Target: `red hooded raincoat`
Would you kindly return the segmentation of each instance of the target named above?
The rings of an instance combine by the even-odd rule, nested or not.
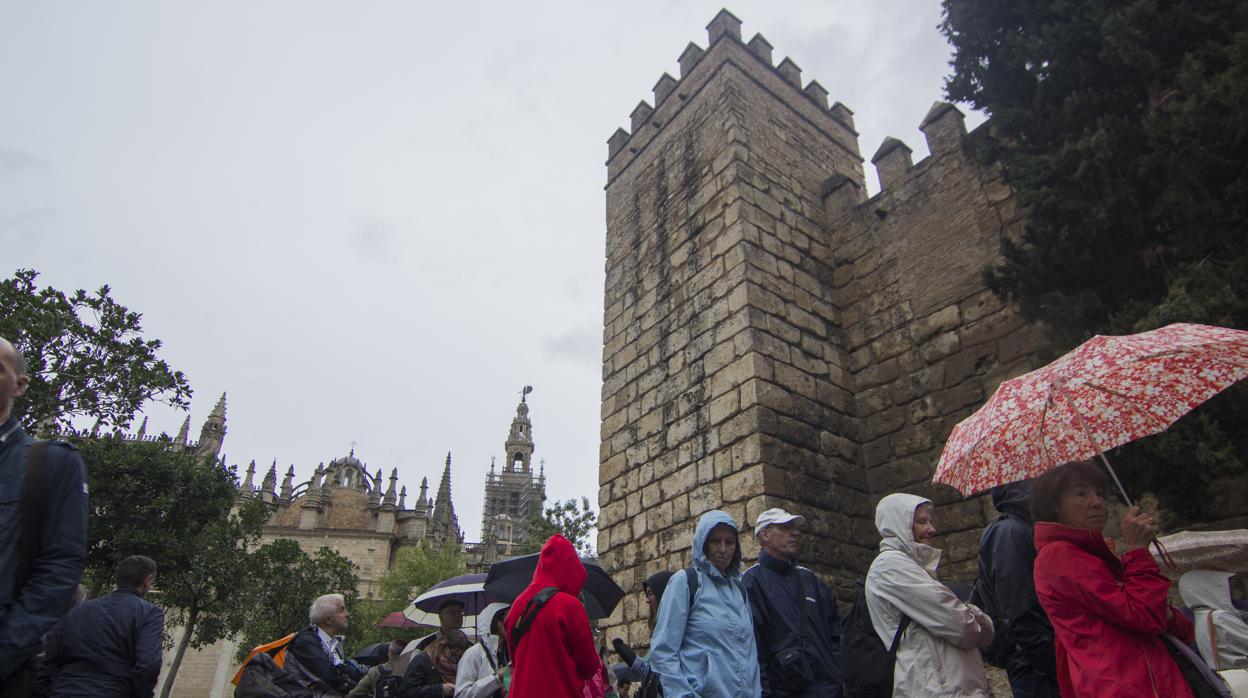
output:
[[[537,615],[517,647],[510,647],[513,668],[509,696],[513,698],[581,698],[585,682],[592,678],[601,665],[594,643],[588,617],[578,597],[588,575],[571,543],[561,536],[555,534],[542,547],[532,582],[514,601],[505,620],[506,637],[510,638],[511,632],[529,600],[544,588],[557,587],[560,591],[549,600]]]
[[[1069,527],[1054,523],[1038,522],[1034,528],[1037,555],[1034,567],[1035,591],[1055,630],[1058,679],[1063,698],[1192,698],[1192,693],[1167,650],[1161,635],[1168,632],[1187,642],[1192,639],[1192,623],[1177,612],[1168,612],[1167,594],[1170,584],[1146,549],[1133,550],[1118,558],[1100,531]]]

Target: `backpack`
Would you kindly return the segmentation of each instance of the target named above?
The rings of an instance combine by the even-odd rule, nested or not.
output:
[[[235,698],[310,698],[314,695],[312,690],[305,687],[289,668],[279,665],[271,655],[262,652],[249,659],[240,671],[240,677],[234,692]]]
[[[1005,619],[1000,616],[995,603],[989,603],[990,599],[983,593],[983,580],[982,573],[977,577],[967,601],[981,609],[992,620],[995,630],[993,639],[989,646],[980,648],[981,656],[985,662],[993,666],[1004,669],[1014,649],[1014,644],[1009,632]]]
[[[845,618],[841,638],[843,672],[846,698],[890,698],[893,691],[893,671],[898,647],[901,639],[911,620],[904,612],[890,647],[885,647],[874,628],[867,604],[865,587],[859,591],[854,603]]]
[[[691,566],[683,569],[686,578],[688,589],[688,607],[692,609],[695,597],[700,585],[698,576],[694,567]],[[748,605],[749,601],[743,588],[739,588],[743,597],[743,601]]]
[[[374,687],[373,694],[374,698],[397,698],[404,676],[394,676],[392,668],[384,665],[379,665],[379,677]]]

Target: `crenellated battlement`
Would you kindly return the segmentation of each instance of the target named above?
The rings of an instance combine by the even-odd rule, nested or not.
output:
[[[629,115],[629,128],[618,128],[607,141],[609,181],[629,166],[632,160],[654,140],[656,133],[675,120],[688,102],[726,65],[735,66],[781,100],[800,111],[819,128],[833,133],[834,137],[857,157],[857,136],[853,124],[853,112],[838,101],[829,107],[829,93],[817,80],[811,80],[803,86],[801,69],[791,57],[784,57],[778,65],[773,64],[773,45],[761,34],[757,34],[745,44],[742,39],[741,20],[724,8],[707,25],[707,49],[691,41],[677,59],[679,80],[664,72],[652,88],[653,102],[641,100]]]

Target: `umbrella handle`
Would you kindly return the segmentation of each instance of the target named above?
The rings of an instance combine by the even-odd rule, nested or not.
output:
[[[1176,571],[1178,568],[1171,556],[1159,539],[1155,538],[1151,542],[1151,544],[1156,550],[1164,566],[1171,571]]]

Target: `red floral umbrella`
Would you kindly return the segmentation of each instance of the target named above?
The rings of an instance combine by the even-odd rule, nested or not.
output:
[[[1001,484],[1033,478],[1060,464],[1099,455],[1109,469],[1102,451],[1165,430],[1183,415],[1233,383],[1248,376],[1248,332],[1193,324],[1175,324],[1155,330],[1130,336],[1096,336],[1049,365],[1003,383],[982,408],[955,426],[945,446],[932,481],[949,484],[968,496]],[[1110,467],[1110,473],[1129,503],[1130,499]]]

